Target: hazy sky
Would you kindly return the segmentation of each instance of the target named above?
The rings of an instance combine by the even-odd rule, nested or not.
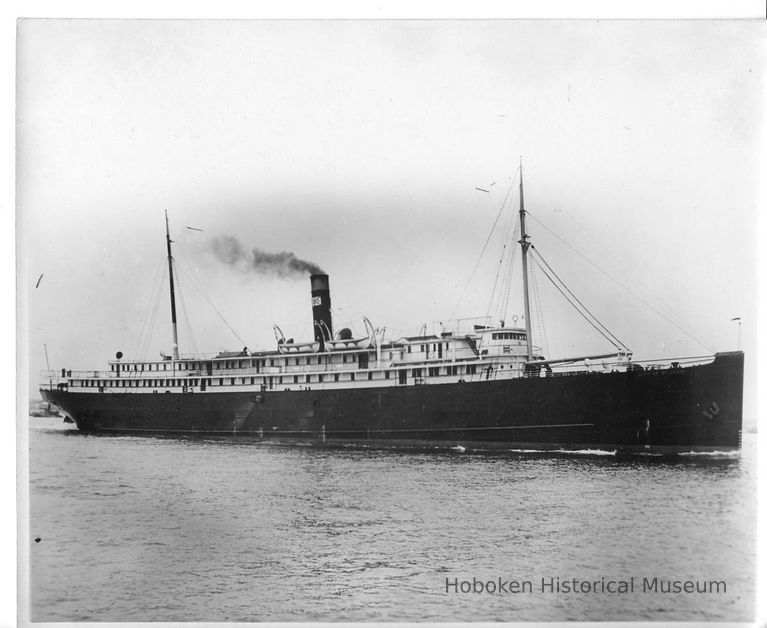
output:
[[[714,350],[736,349],[739,335],[732,317],[743,317],[742,345],[748,352],[756,336],[756,209],[764,204],[765,26],[763,22],[457,21],[29,21],[21,22],[18,42],[17,169],[19,284],[26,311],[32,390],[48,352],[52,368],[101,369],[116,351],[139,358],[155,292],[161,297],[147,358],[171,348],[167,289],[161,284],[164,255],[164,209],[169,213],[184,303],[194,332],[194,347],[179,313],[181,352],[240,348],[240,342],[193,285],[192,279],[250,348],[274,348],[273,323],[298,340],[312,337],[309,282],[234,272],[211,255],[208,243],[217,236],[235,236],[245,248],[292,252],[329,272],[336,325],[351,325],[360,333],[363,314],[395,335],[415,332],[425,322],[486,314],[501,253],[501,238],[493,237],[476,265],[522,156],[530,235],[537,248],[582,301],[639,357],[702,355],[710,352],[641,301],[681,322],[685,330]],[[549,354],[556,357],[610,349],[537,273]],[[521,292],[514,286],[508,316],[522,314]],[[516,187],[505,208],[518,208]],[[564,245],[561,237],[602,271]]]

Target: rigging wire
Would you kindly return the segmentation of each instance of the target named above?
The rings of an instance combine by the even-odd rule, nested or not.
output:
[[[513,212],[511,212],[504,231],[508,235],[505,237],[493,286],[487,310],[487,314],[489,318],[494,301],[496,305],[495,314],[497,320],[502,313],[502,306],[504,295],[507,291],[507,283],[510,279],[508,273],[509,259],[514,257],[517,248],[514,244],[516,239],[516,234],[518,230],[518,216],[516,220]],[[498,287],[499,279],[502,275],[498,300],[495,302],[496,291]],[[507,256],[507,248],[511,247],[511,256]],[[507,271],[502,273],[505,267]],[[511,238],[507,237],[511,233]],[[512,226],[514,229],[512,233]]]
[[[453,319],[458,308],[463,298],[468,287],[471,283],[475,274],[484,255],[488,245],[497,225],[510,194],[515,185],[516,175],[512,180],[512,181],[502,203],[494,222],[475,265],[470,275],[468,280],[464,283],[464,287],[457,301],[449,318]]]
[[[177,264],[177,266],[206,301],[217,314],[233,334],[243,346],[247,346],[245,342],[237,333],[211,301],[202,289],[186,271],[182,264]]]
[[[493,306],[493,301],[495,298],[495,290],[498,285],[498,278],[501,273],[501,268],[503,268],[503,262],[505,261],[503,257],[506,252],[506,243],[501,250],[501,258],[498,264],[498,269],[495,274],[495,280],[493,283],[493,290],[490,294],[490,300],[487,305],[487,312],[486,316],[490,317],[490,311]],[[501,298],[499,296],[498,301],[500,302]],[[496,307],[496,311],[500,308]]]
[[[597,265],[544,224],[542,221],[527,211],[532,218],[545,229],[588,263],[629,294],[649,308],[694,341],[709,351],[714,352],[715,350],[699,339],[690,332],[680,323],[673,320],[671,316],[665,314],[629,288],[625,286],[610,274]]]
[[[160,294],[167,269],[164,256],[159,258],[151,288],[147,305],[147,315],[143,320],[141,329],[139,334],[137,352],[139,360],[144,360],[150,343],[159,308]]]
[[[153,332],[156,324],[161,300],[161,294],[165,277],[166,279],[167,269],[163,267],[160,281],[157,286],[154,302],[154,307],[151,313],[147,334],[144,339],[140,354],[141,360],[145,360],[150,346]]]
[[[176,279],[177,289],[183,317],[185,322],[187,333],[189,337],[191,348],[193,354],[198,354],[198,350],[193,330],[188,313],[188,309],[185,304],[182,287],[182,286],[177,273]]]
[[[162,287],[162,281],[158,286],[156,297],[154,301],[154,306],[150,314],[148,325],[148,330],[146,335],[144,338],[139,351],[139,359],[142,361],[146,359],[149,347],[156,322],[160,303],[160,290]]]
[[[562,289],[549,275],[535,257],[531,258],[541,271],[560,293],[570,305],[572,305],[576,312],[582,315],[583,314]],[[617,349],[622,350],[622,348],[615,344],[611,338],[610,338],[598,327],[589,319],[584,316],[584,319],[595,329],[612,345]]]
[[[535,305],[535,311],[536,323],[540,331],[541,341],[541,347],[543,355],[549,355],[549,346],[543,316],[543,307],[540,295],[537,278],[534,270],[535,264],[530,264],[530,277],[533,290],[533,301]]]
[[[507,320],[508,312],[508,306],[511,294],[512,279],[514,275],[515,262],[518,256],[519,246],[513,246],[511,255],[507,264],[507,268],[504,277],[501,296],[497,313],[497,319]],[[513,232],[511,242],[516,244],[519,234],[520,224],[518,219],[515,224],[515,228]]]
[[[490,299],[488,303],[487,312],[487,316],[489,316],[492,305],[494,299],[499,277],[503,264],[504,260],[504,256],[507,246],[504,242],[502,249],[497,271],[495,277],[493,287],[491,293]]]
[[[581,234],[585,238],[590,241],[595,248],[599,249],[601,253],[607,260],[613,264],[616,269],[623,273],[627,272],[624,266],[619,261],[615,255],[597,238],[592,234],[564,209],[561,209],[561,212]]]
[[[569,297],[566,293],[554,279],[549,275],[544,267],[540,263],[536,257],[532,256],[531,258],[534,262],[554,286],[573,307],[576,311],[582,315],[587,322],[607,340],[614,346],[621,351],[625,351],[627,349],[618,345],[587,317],[581,311]]]
[[[611,336],[615,343],[621,345],[624,349],[628,350],[628,347],[622,342],[602,323],[596,317],[575,295],[564,282],[556,273],[537,250],[535,246],[531,246],[531,250],[534,250],[536,258],[537,256],[557,280],[581,307],[605,332]]]
[[[565,209],[560,210],[565,216],[592,245],[601,252],[602,256],[617,270],[626,275],[636,284],[642,283],[636,280],[636,276],[631,276],[631,274],[612,251],[570,215]],[[660,305],[666,310],[666,314],[678,324],[684,327],[684,320],[679,316],[667,305],[661,303]],[[627,286],[625,290],[631,290]]]

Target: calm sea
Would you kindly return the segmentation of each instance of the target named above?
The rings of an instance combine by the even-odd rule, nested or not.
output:
[[[754,611],[755,515],[754,434],[745,434],[743,457],[687,456],[677,459],[621,459],[611,455],[514,453],[473,455],[444,452],[413,453],[275,446],[229,441],[84,435],[54,419],[30,418],[30,568],[31,621],[377,621],[752,620]],[[675,582],[682,591],[661,592],[664,583]],[[707,592],[683,592],[686,580]],[[634,592],[613,592],[632,580]],[[577,591],[562,592],[563,584]]]

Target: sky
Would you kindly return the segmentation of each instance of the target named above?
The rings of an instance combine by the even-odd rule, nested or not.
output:
[[[119,349],[130,359],[171,353],[168,294],[162,283],[165,260],[165,210],[169,215],[180,287],[180,352],[275,348],[273,324],[298,341],[312,337],[309,277],[286,278],[243,271],[219,262],[211,243],[224,236],[237,238],[245,250],[289,251],[329,273],[335,323],[361,333],[363,315],[394,338],[447,319],[487,315],[508,228],[518,206],[519,164],[522,160],[529,234],[536,249],[579,298],[639,358],[694,356],[738,348],[738,316],[750,390],[755,380],[756,307],[757,213],[765,198],[765,46],[763,21],[522,21],[488,20],[293,21],[25,20],[19,23],[17,69],[17,278],[21,303],[20,332],[27,342],[30,395],[48,358],[52,369],[102,369]],[[536,272],[545,332],[534,326],[534,343],[545,337],[548,357],[603,353],[611,349]],[[523,314],[518,272],[511,289],[507,321]],[[146,339],[156,302],[156,323]],[[746,413],[756,408],[748,392]]]

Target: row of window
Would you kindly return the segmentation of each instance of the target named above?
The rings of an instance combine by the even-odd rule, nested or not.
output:
[[[267,361],[270,367],[280,366],[323,365],[323,355],[316,356],[303,356],[263,359],[251,359],[199,362],[178,362],[175,367],[177,371],[200,371],[204,369],[213,370],[267,367]],[[113,372],[117,370],[124,372],[140,372],[149,371],[166,372],[173,369],[172,363],[168,361],[160,363],[110,363],[110,368]],[[364,353],[357,354],[341,354],[341,363],[352,363],[359,362],[362,367],[368,363],[368,354]],[[432,351],[436,352],[441,344],[447,352],[451,343],[434,343]],[[422,352],[429,352],[429,345],[415,346]],[[395,360],[395,352],[388,351],[388,360]],[[412,352],[413,346],[408,346],[408,353]],[[401,353],[397,352],[397,357],[401,358]]]
[[[76,380],[72,382],[72,386],[92,387],[125,388],[148,387],[152,388],[187,387],[199,386],[201,382],[210,386],[271,384],[282,385],[286,384],[321,383],[331,381],[356,381],[355,373],[335,374],[321,374],[263,377],[226,377],[201,379],[197,378],[162,379],[129,379]],[[459,368],[463,371],[464,367],[456,365],[452,365],[445,367],[428,367],[428,374],[431,378],[443,375],[452,376],[459,375]],[[380,379],[391,379],[392,370],[367,372],[367,380]],[[465,375],[476,374],[476,365],[470,364],[465,366]],[[414,367],[411,372],[413,378],[421,378],[423,369]],[[406,376],[407,371],[403,369],[398,372]],[[373,375],[382,373],[383,377]]]
[[[522,333],[506,332],[495,332],[491,335],[493,340],[503,339],[520,340],[526,340],[526,335]]]
[[[414,349],[418,351],[427,353],[430,351],[435,352],[448,351],[450,346],[449,342],[444,343],[429,343],[418,345],[408,345],[407,350],[408,353],[412,353]]]
[[[117,379],[113,380],[109,379],[93,380],[73,380],[70,385],[77,386],[98,388],[153,387],[183,387],[196,386],[200,384],[200,379],[188,379]],[[208,380],[209,385],[213,380]]]

